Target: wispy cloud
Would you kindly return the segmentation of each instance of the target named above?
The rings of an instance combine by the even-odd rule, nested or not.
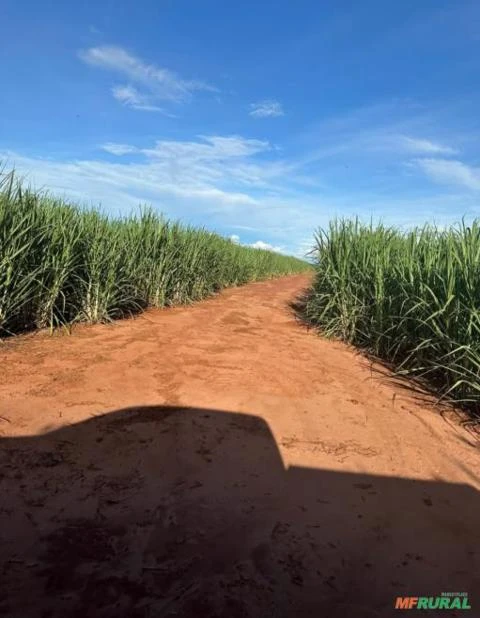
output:
[[[434,181],[444,184],[461,186],[473,191],[480,191],[480,168],[470,166],[458,160],[451,160],[431,158],[424,158],[415,160],[419,167]]]
[[[271,147],[268,141],[246,138],[236,135],[231,136],[198,136],[198,141],[185,141],[161,140],[156,142],[154,148],[148,148],[140,150],[146,155],[158,159],[174,159],[178,161],[182,159],[188,164],[201,161],[210,162],[233,158],[245,158],[263,152],[269,151]]]
[[[313,151],[314,158],[319,159],[331,158],[336,156],[347,157],[379,157],[377,156],[396,158],[408,155],[453,155],[458,154],[458,150],[431,140],[422,138],[396,134],[393,127],[380,128],[372,127],[372,129],[345,134],[339,133],[336,142],[330,141],[330,135],[325,135],[325,145]]]
[[[282,104],[280,102],[273,100],[265,100],[250,104],[250,110],[249,115],[256,118],[279,117],[285,115]]]
[[[116,156],[120,156],[133,153],[138,150],[134,147],[129,145],[116,143],[107,143],[102,145],[101,144],[101,149],[111,154]]]
[[[203,81],[184,79],[172,70],[147,63],[121,47],[115,46],[99,46],[80,51],[79,56],[84,62],[94,67],[110,71],[129,79],[131,83],[115,86],[112,91],[114,97],[123,104],[138,110],[149,111],[165,111],[155,104],[160,101],[179,103],[189,101],[195,92],[201,91],[218,92],[216,88]],[[136,87],[142,87],[142,92]]]
[[[459,153],[456,149],[427,139],[417,138],[401,135],[396,138],[398,145],[408,151],[413,153],[436,154],[453,155]]]
[[[242,137],[237,135],[229,136],[213,136],[198,136],[196,140],[181,141],[169,140],[158,140],[152,147],[136,148],[135,152],[144,156],[159,177],[171,186],[176,186],[175,191],[194,191],[195,195],[211,198],[215,201],[255,204],[258,199],[249,193],[254,189],[273,189],[277,180],[285,173],[285,165],[280,161],[258,161],[255,155],[268,153],[274,149],[268,141]],[[108,144],[110,151],[112,153],[112,144]]]
[[[460,153],[456,145],[465,143],[465,137],[455,131],[448,119],[438,110],[415,105],[408,101],[401,101],[366,106],[328,117],[307,126],[296,138],[298,146],[304,152],[303,161],[312,163],[318,160],[323,165],[326,160],[352,163],[354,160],[360,162],[381,162],[398,160],[407,156],[451,156]]]
[[[33,167],[37,182],[39,177],[54,191],[66,191],[71,194],[73,188],[76,196],[85,195],[85,179],[91,187],[91,197],[95,196],[98,185],[128,188],[135,194],[145,194],[157,198],[164,196],[208,202],[211,207],[231,205],[255,205],[260,202],[251,190],[257,183],[271,179],[275,174],[267,162],[263,164],[255,160],[256,155],[270,150],[271,146],[267,141],[245,138],[237,135],[229,136],[201,136],[195,141],[158,140],[152,147],[138,147],[130,144],[109,142],[99,148],[119,158],[129,157],[127,161],[113,162],[87,160],[65,163],[56,163],[13,156],[6,158],[26,163],[26,167]],[[77,175],[79,186],[75,189],[74,175]],[[128,155],[136,155],[135,163]]]
[[[124,105],[131,108],[142,111],[159,112],[169,116],[171,115],[165,109],[151,103],[150,102],[152,98],[151,96],[145,94],[141,94],[134,86],[113,86],[112,91],[113,97],[118,101]]]

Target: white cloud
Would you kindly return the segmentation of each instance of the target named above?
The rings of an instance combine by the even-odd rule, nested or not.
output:
[[[107,152],[114,155],[119,156],[136,152],[138,150],[134,147],[129,145],[124,144],[112,143],[106,143],[101,146],[102,149]]]
[[[112,91],[113,97],[122,104],[133,109],[142,111],[159,112],[171,116],[165,109],[151,103],[152,97],[141,93],[133,86],[113,86]]]
[[[475,168],[457,160],[450,160],[430,158],[416,159],[416,162],[420,167],[430,178],[439,183],[459,185],[474,191],[480,191],[480,168]]]
[[[249,115],[256,118],[277,117],[285,115],[282,104],[280,102],[273,100],[266,100],[250,104],[250,110]]]
[[[232,242],[236,244],[242,244],[245,246],[251,247],[257,249],[266,250],[275,252],[280,253],[284,253],[286,252],[284,247],[276,246],[262,240],[258,240],[252,243],[242,243],[239,235],[234,234],[229,237]]]
[[[249,139],[235,135],[227,137],[215,136],[198,136],[200,141],[177,141],[161,140],[156,142],[154,148],[140,150],[147,156],[158,160],[163,159],[184,160],[189,163],[203,161],[208,162],[229,159],[246,158],[261,152],[265,152],[271,149],[269,142],[255,139]]]
[[[457,154],[458,151],[448,146],[443,145],[436,142],[433,142],[427,139],[415,138],[402,135],[398,137],[399,145],[403,147],[410,152],[416,153],[435,154]]]
[[[122,103],[136,109],[146,111],[165,111],[155,104],[159,101],[166,101],[172,103],[178,103],[190,100],[193,94],[198,91],[218,92],[216,88],[200,80],[185,80],[169,69],[146,63],[141,59],[122,48],[117,46],[100,46],[80,51],[79,56],[84,62],[92,66],[117,73],[143,88],[142,92],[130,84],[113,87],[113,96]]]
[[[274,246],[269,243],[265,242],[261,240],[257,240],[257,241],[251,244],[250,246],[257,249],[267,250],[279,253],[283,253],[284,249],[283,248],[278,246]]]
[[[60,162],[22,157],[8,152],[5,158],[12,161],[19,169],[33,172],[35,183],[44,184],[54,192],[65,192],[76,199],[99,199],[107,193],[119,189],[137,195],[150,195],[153,200],[168,196],[184,200],[197,200],[213,209],[217,206],[256,205],[259,201],[250,191],[242,190],[242,186],[254,187],[258,177],[263,183],[263,164],[255,161],[255,155],[268,151],[271,147],[268,142],[239,136],[214,136],[200,136],[196,141],[159,140],[151,148],[141,148],[127,144],[110,142],[99,147],[103,150],[121,158],[135,153],[137,159],[134,163],[129,159],[118,163],[96,160],[83,160]],[[266,178],[270,173],[268,163],[264,163]]]

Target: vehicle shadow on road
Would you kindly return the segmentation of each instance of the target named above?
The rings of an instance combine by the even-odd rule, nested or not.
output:
[[[146,406],[115,411],[34,437],[1,439],[0,577],[0,613],[13,618],[119,617],[314,617],[362,618],[393,615],[396,596],[436,596],[448,591],[469,593],[473,616],[479,605],[474,593],[480,589],[480,495],[472,486],[285,466],[270,427],[258,416],[217,410],[161,406]],[[438,615],[454,616],[456,612],[438,611]]]

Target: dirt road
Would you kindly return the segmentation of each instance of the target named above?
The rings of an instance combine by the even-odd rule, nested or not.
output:
[[[381,373],[344,344],[326,341],[299,323],[288,305],[309,281],[301,276],[245,286],[191,307],[149,311],[135,319],[76,329],[72,336],[43,334],[9,341],[0,346],[0,579],[0,613],[13,618],[119,617],[316,617],[361,618],[396,615],[394,604],[396,596],[436,596],[446,591],[470,593],[471,616],[480,616],[480,450],[472,435]],[[455,616],[455,611],[429,611],[430,616]]]

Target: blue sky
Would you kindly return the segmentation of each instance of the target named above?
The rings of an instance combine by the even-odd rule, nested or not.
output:
[[[150,204],[168,216],[211,229],[244,242],[301,255],[310,245],[313,231],[333,217],[357,215],[407,227],[432,220],[441,225],[480,215],[480,3],[463,1],[284,1],[108,0],[65,2],[61,0],[3,0],[0,24],[0,56],[2,60],[2,86],[0,96],[0,160],[25,175],[30,183],[84,204],[99,204],[111,214],[127,213],[141,204]]]

